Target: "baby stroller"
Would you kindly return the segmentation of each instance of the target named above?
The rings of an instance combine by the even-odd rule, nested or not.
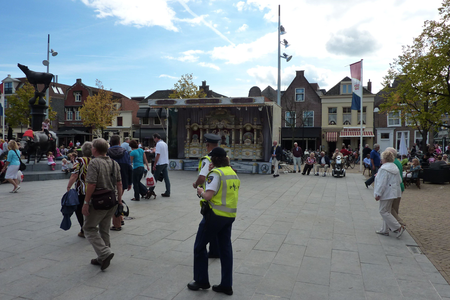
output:
[[[332,176],[335,177],[345,177],[344,160],[341,156],[337,156],[335,160],[335,166],[333,170],[332,171]]]

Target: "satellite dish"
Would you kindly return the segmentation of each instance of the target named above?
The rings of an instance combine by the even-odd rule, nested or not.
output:
[[[43,62],[42,62],[44,66],[49,66],[49,61],[47,60],[43,60]]]

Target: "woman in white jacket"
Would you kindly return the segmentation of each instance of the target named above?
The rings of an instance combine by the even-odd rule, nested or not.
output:
[[[396,234],[398,239],[402,235],[405,229],[396,219],[391,213],[392,204],[395,199],[401,196],[401,192],[400,183],[402,178],[398,168],[394,163],[395,158],[393,153],[389,151],[384,151],[381,155],[383,165],[379,169],[375,179],[374,196],[377,201],[380,201],[379,212],[383,219],[383,228],[375,233],[387,236],[389,235],[389,229]]]

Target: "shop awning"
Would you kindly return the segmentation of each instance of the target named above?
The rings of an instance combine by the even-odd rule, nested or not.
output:
[[[148,118],[148,116],[149,108],[139,108],[137,112],[137,117],[140,118]]]
[[[340,137],[344,138],[359,137],[360,137],[360,129],[357,129],[353,128],[351,129],[345,129],[340,132]],[[363,137],[374,137],[374,135],[372,131],[367,131],[363,129]]]
[[[159,114],[159,117],[164,118],[166,117],[166,109],[150,109],[149,116],[149,117],[153,118],[158,117]]]
[[[327,132],[327,142],[337,142],[337,132]]]
[[[164,141],[166,138],[166,134],[164,130],[159,128],[158,129],[142,128],[141,129],[137,129],[133,134],[133,138],[140,139],[151,139],[153,138],[153,134],[156,133],[160,134],[161,137]]]

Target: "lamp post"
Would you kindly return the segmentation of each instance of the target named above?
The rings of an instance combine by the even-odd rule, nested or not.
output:
[[[280,6],[279,4],[278,15],[278,72],[277,93],[277,103],[280,107],[281,105],[281,58],[285,58],[287,62],[291,60],[292,56],[285,53],[284,52],[282,57],[281,52],[280,45],[284,45],[286,49],[289,45],[286,39],[282,41],[280,40],[280,36],[285,34],[286,33],[283,26],[281,26],[280,21]]]
[[[50,34],[48,34],[48,38],[47,53],[47,60],[45,60],[42,62],[45,67],[46,65],[47,69],[47,73],[49,73],[49,64],[50,54],[51,52],[52,56],[57,56],[58,54],[58,52],[57,52],[52,49],[50,49]],[[50,104],[49,103],[49,89],[47,89],[46,94],[46,105]],[[46,118],[48,118],[48,110],[46,110]]]

